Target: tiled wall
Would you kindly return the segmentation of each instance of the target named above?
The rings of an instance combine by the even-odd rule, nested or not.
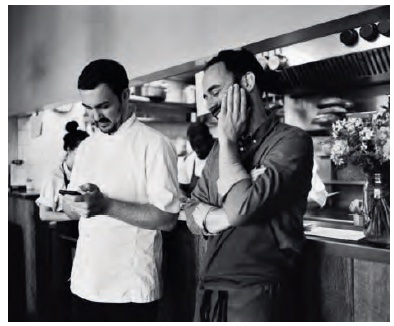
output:
[[[59,164],[64,154],[63,147],[63,137],[66,132],[65,126],[68,121],[75,120],[79,123],[81,129],[83,126],[83,108],[78,105],[69,105],[62,108],[66,110],[69,106],[70,112],[60,113],[50,110],[45,110],[39,113],[39,117],[42,122],[42,132],[40,136],[34,138],[31,117],[26,117],[10,118],[9,123],[13,128],[17,127],[17,141],[9,141],[9,160],[17,158],[23,160],[27,178],[33,179],[34,188],[39,189],[43,180],[47,174]],[[18,123],[13,123],[15,119]],[[14,153],[12,158],[10,153]]]
[[[75,120],[79,123],[79,128],[84,129],[84,121],[83,117],[84,111],[83,107],[79,104],[74,104],[74,106],[70,105],[59,108],[64,110],[71,109],[70,112],[63,113],[59,113],[52,110],[45,110],[40,113],[42,120],[42,134],[38,137],[32,137],[32,128],[31,117],[9,118],[9,134],[8,143],[9,147],[8,152],[9,158],[9,162],[14,159],[20,159],[24,161],[27,177],[33,179],[33,184],[36,189],[40,189],[42,183],[47,174],[60,163],[65,153],[63,150],[63,137],[66,132],[65,126],[68,121]],[[185,139],[188,123],[149,123],[150,126],[158,130],[172,140],[180,137]]]
[[[18,151],[18,119],[15,117],[10,117],[12,118],[8,118],[8,162],[10,162],[13,160],[17,159]]]

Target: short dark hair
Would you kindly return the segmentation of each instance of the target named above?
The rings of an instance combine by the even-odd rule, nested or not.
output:
[[[198,135],[204,136],[204,138],[212,138],[212,136],[207,125],[205,123],[201,122],[195,122],[191,124],[190,124],[187,130],[187,136],[189,140],[192,139],[193,139]]]
[[[233,73],[237,83],[240,83],[241,77],[248,72],[252,72],[255,76],[256,80],[256,85],[261,93],[265,91],[274,93],[278,93],[278,77],[276,72],[269,70],[265,70],[258,61],[253,53],[245,49],[238,50],[223,50],[219,52],[217,56],[214,57],[205,64],[204,71],[216,63],[223,62],[227,70]]]
[[[64,143],[63,148],[65,151],[69,150],[73,150],[79,146],[80,142],[81,142],[88,137],[89,137],[89,134],[85,131],[78,129],[78,123],[75,121],[71,121],[66,124],[66,127],[67,133],[63,138]]]
[[[123,92],[127,87],[128,89],[129,82],[126,70],[121,64],[116,61],[108,59],[99,59],[89,63],[82,71],[79,77],[78,82],[78,89],[83,90],[90,90],[95,89],[98,85],[102,84],[106,84],[114,93],[120,100]]]

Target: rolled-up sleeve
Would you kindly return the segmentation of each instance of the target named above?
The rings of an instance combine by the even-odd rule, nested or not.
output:
[[[62,208],[60,204],[58,190],[65,188],[64,183],[60,176],[54,171],[45,180],[42,185],[40,193],[40,197],[36,201],[36,205],[43,205],[50,208],[54,211],[60,211]]]
[[[244,179],[250,178],[250,176],[245,170],[241,163],[235,164],[227,164],[223,166],[224,170],[219,178],[217,182],[218,192],[222,197],[225,197],[232,187],[240,181]]]
[[[313,162],[313,144],[309,135],[303,132],[299,131],[285,134],[274,146],[259,166],[260,172],[252,177],[253,170],[250,177],[244,178],[232,186],[224,199],[223,206],[227,215],[232,217],[233,220],[237,218],[240,225],[249,221],[244,217],[251,216],[255,211],[266,209],[266,211],[280,207],[290,196],[296,197],[303,192],[306,196],[311,187],[311,183]]]
[[[208,157],[201,176],[192,192],[190,200],[186,204],[184,208],[186,216],[187,225],[190,231],[195,234],[199,235],[203,235],[203,231],[201,229],[197,224],[194,219],[194,215],[196,207],[202,203],[204,204],[205,208],[200,211],[200,214],[204,214],[206,215],[209,211],[210,202],[209,199],[209,181],[211,168],[211,164],[213,164],[213,157],[217,150],[217,144],[216,142]],[[200,219],[204,219],[204,216],[201,216]]]
[[[150,204],[151,204],[163,211],[171,213],[178,213],[180,205],[179,196],[179,187],[177,177],[177,157],[174,149],[170,143],[164,139],[162,139],[149,149],[147,153],[147,166],[146,170],[147,186],[147,192]]]

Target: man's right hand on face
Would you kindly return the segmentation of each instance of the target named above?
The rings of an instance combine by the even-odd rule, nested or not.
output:
[[[236,83],[228,88],[227,93],[223,96],[221,104],[221,110],[218,116],[218,129],[219,143],[228,140],[232,142],[236,142],[239,136],[245,131],[247,118],[247,107],[246,94],[245,90]]]

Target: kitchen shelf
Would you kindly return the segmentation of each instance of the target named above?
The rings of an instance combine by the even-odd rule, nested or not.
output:
[[[337,185],[358,186],[362,186],[364,185],[364,181],[357,181],[333,180],[323,180],[323,183],[327,185]]]
[[[136,114],[139,121],[147,123],[190,123],[192,119],[192,114],[196,112],[196,108],[195,104],[180,103],[162,102],[152,102],[140,101],[132,99],[128,101],[136,106]]]
[[[128,102],[132,103],[136,105],[138,109],[143,109],[155,111],[160,110],[158,111],[167,110],[172,112],[183,113],[194,113],[197,111],[196,106],[195,104],[182,103],[168,102],[147,102],[141,101],[131,100]]]

